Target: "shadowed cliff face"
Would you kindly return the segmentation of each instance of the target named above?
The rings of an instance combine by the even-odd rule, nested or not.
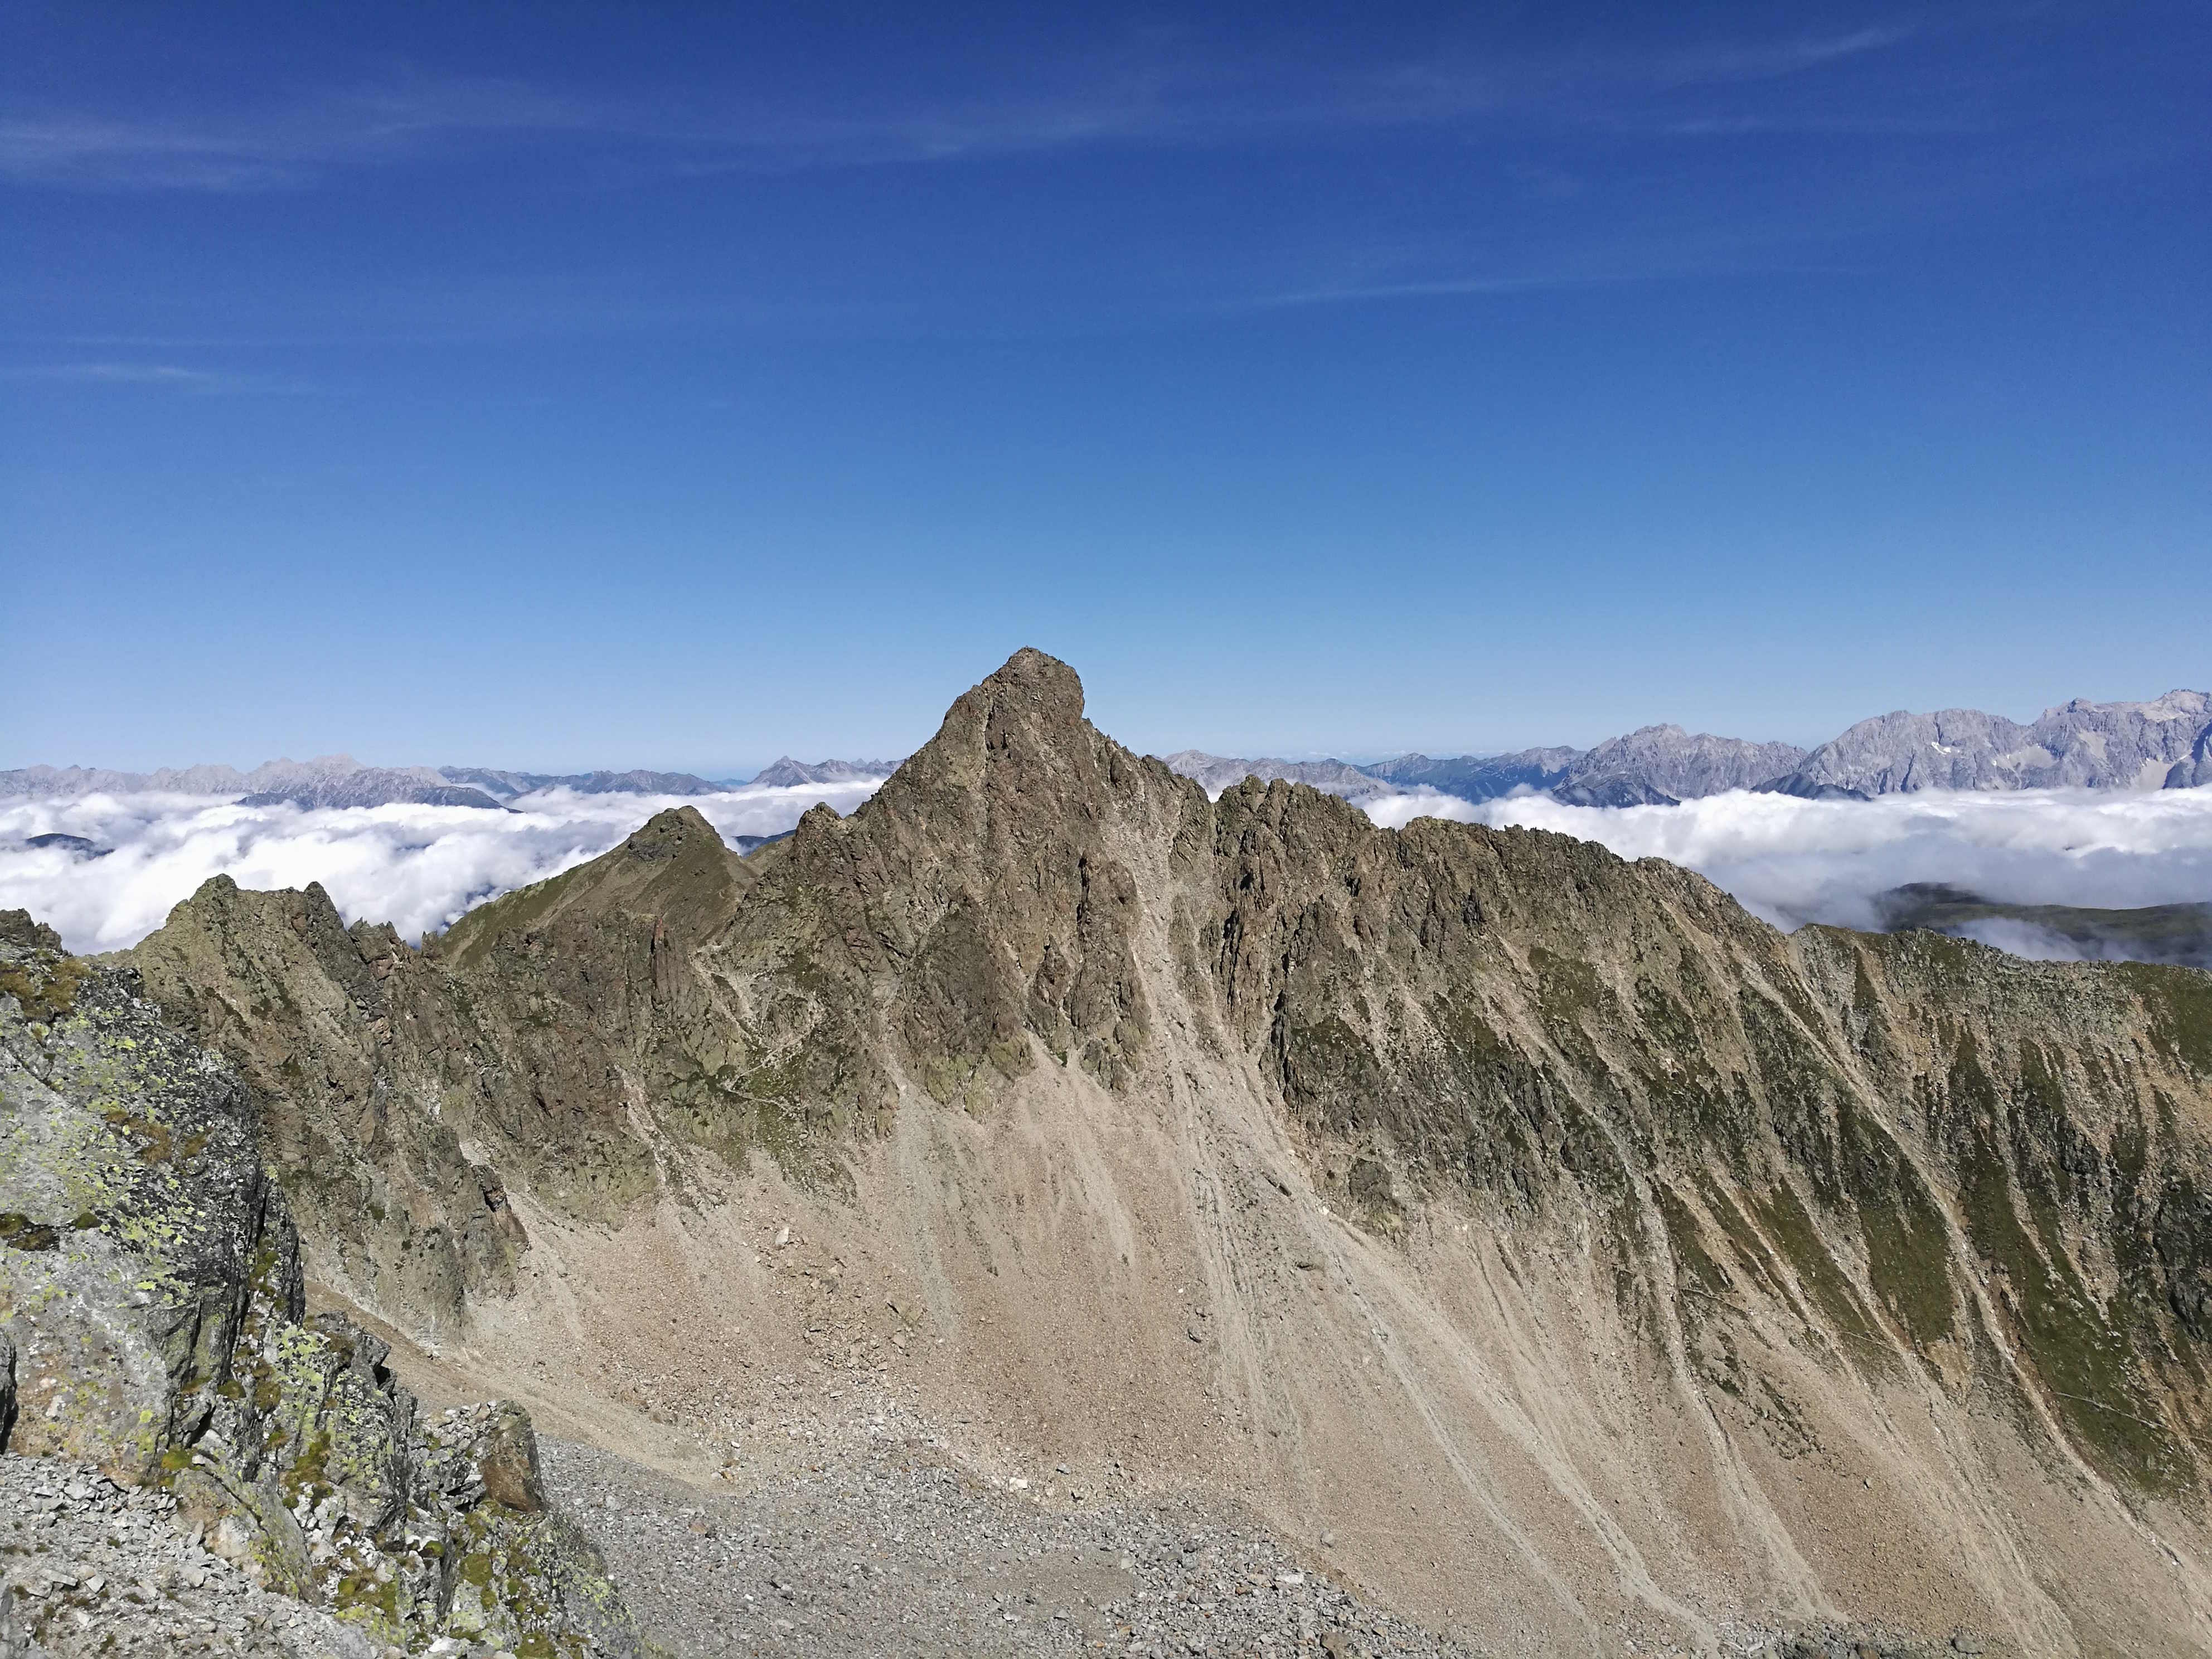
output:
[[[529,1248],[509,1194],[563,1225],[736,1194],[757,1154],[868,1228],[880,1147],[922,1123],[989,1125],[1048,1095],[1149,1122],[1249,1101],[1238,1135],[1288,1147],[1298,1168],[1266,1176],[1346,1217],[1437,1320],[1477,1321],[1432,1244],[1449,1226],[1488,1229],[1520,1296],[1548,1296],[1529,1241],[1553,1240],[1600,1297],[1571,1340],[1607,1343],[1607,1389],[1686,1402],[1694,1435],[1718,1434],[1717,1492],[1767,1484],[1777,1574],[1829,1575],[1820,1527],[1771,1494],[1772,1468],[1830,1456],[1846,1418],[1955,1486],[1999,1457],[1974,1438],[1994,1421],[2027,1463],[2111,1517],[2112,1550],[2183,1562],[2200,1583],[2212,1283],[2212,977],[2175,968],[2027,963],[1936,936],[1775,932],[1694,874],[1555,835],[1425,820],[1394,833],[1310,788],[1247,782],[1218,799],[1091,728],[1072,670],[1028,651],[954,703],[939,734],[848,820],[817,807],[787,842],[739,861],[688,811],[662,815],[605,858],[481,908],[418,953],[380,928],[343,928],[321,893],[256,895],[212,882],[131,955],[155,995],[237,1061],[254,1086],[319,1278],[405,1327],[459,1320],[502,1295]],[[2050,1591],[2063,1528],[1992,1544],[2004,1523],[1932,1504],[1915,1550],[1972,1547],[1976,1572],[2058,1597],[2050,1651],[2094,1650],[2095,1583]],[[1589,1519],[1626,1583],[1644,1584],[1609,1530]],[[1899,1399],[1938,1428],[1923,1442],[1900,1426]]]

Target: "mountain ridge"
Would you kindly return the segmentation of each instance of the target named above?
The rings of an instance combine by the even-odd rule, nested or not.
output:
[[[1919,714],[1902,711],[1863,720],[1815,749],[1694,733],[1672,724],[1645,726],[1584,750],[1555,747],[1440,759],[1413,753],[1359,767],[1340,761],[1245,761],[1190,751],[1170,757],[1170,765],[1218,791],[1243,775],[1308,782],[1352,799],[1372,799],[1367,778],[1407,788],[1426,788],[1476,803],[1523,791],[1548,793],[1567,805],[1590,806],[1664,805],[1735,789],[1854,800],[1930,788],[2005,789],[2052,787],[2144,789],[2194,787],[2212,778],[2212,695],[2179,689],[2147,702],[2097,703],[2081,699],[2052,707],[2028,725],[1966,708]]]
[[[950,1412],[965,1400],[1117,1467],[1200,1467],[1289,1526],[1329,1519],[1358,1571],[1431,1611],[1448,1604],[1540,1650],[1589,1650],[1622,1620],[1692,1644],[1754,1605],[1984,1624],[2027,1652],[2212,1652],[2212,1553],[2200,1503],[2212,1278],[2212,987],[2186,969],[2027,963],[1929,934],[1777,933],[1694,874],[1551,834],[1423,819],[1395,832],[1308,786],[1243,781],[1218,796],[1091,727],[1073,670],[1027,651],[956,701],[936,736],[847,819],[817,806],[787,842],[737,860],[695,813],[663,812],[616,852],[477,912],[418,952],[368,923],[345,929],[324,896],[209,884],[129,957],[169,1014],[226,1054],[255,1089],[316,1276],[398,1326],[491,1332],[588,1392],[602,1362],[696,1405],[704,1434],[722,1432],[721,1363],[626,1313],[665,1273],[766,1352],[805,1354],[812,1337],[739,1266],[774,1223],[833,1240],[873,1347]],[[579,1328],[552,1285],[588,1267],[603,1307]],[[1416,1557],[1401,1540],[1410,1505],[1437,1540]]]

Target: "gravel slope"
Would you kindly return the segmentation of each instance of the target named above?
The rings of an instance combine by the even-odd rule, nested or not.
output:
[[[1310,1644],[1330,1653],[1464,1655],[1470,1650],[1392,1618],[1304,1567],[1264,1533],[1183,1505],[1175,1510],[1081,1509],[1066,1497],[995,1485],[889,1446],[872,1456],[830,1450],[818,1463],[727,1495],[704,1493],[600,1449],[549,1438],[540,1442],[547,1486],[558,1502],[587,1521],[648,1637],[682,1659],[759,1651],[827,1656],[1123,1653],[1150,1654],[1293,1652]]]

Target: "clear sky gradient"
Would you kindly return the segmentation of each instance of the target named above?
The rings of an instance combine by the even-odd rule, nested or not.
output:
[[[1132,8],[409,6],[0,5],[0,760],[142,766],[346,750],[376,761],[739,769],[774,756],[900,752],[926,738],[947,700],[1024,643],[1075,663],[1101,725],[1140,748],[1370,755],[1589,740],[1650,720],[1808,742],[1870,712],[1966,703],[2023,716],[2069,696],[2142,696],[2212,680],[2212,8],[2090,4]]]

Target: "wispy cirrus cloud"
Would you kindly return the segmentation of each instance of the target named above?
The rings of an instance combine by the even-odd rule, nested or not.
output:
[[[1761,276],[1844,276],[1861,274],[1860,268],[1840,263],[1784,263],[1762,256],[1753,266],[1747,250],[1739,246],[1675,257],[1648,257],[1641,268],[1600,273],[1568,271],[1397,281],[1352,281],[1290,290],[1237,302],[1236,308],[1255,310],[1390,301],[1493,296],[1592,289],[1687,280],[1741,272],[1755,268]]]
[[[220,383],[222,376],[173,365],[138,363],[88,362],[14,368],[0,371],[0,377],[21,380],[46,380],[94,384],[170,386],[184,389],[210,390]]]
[[[60,186],[248,191],[300,185],[345,166],[380,165],[421,159],[471,137],[623,131],[634,126],[616,106],[540,89],[516,81],[410,75],[385,83],[301,95],[280,105],[222,114],[129,119],[67,111],[16,114],[0,121],[0,174],[23,183]]]
[[[1620,97],[1769,79],[1810,71],[1899,46],[1914,31],[1887,27],[1762,42],[1723,42],[1656,55],[1464,53],[1447,60],[1322,73],[1227,65],[1165,52],[1017,95],[896,107],[875,98],[842,108],[704,94],[647,100],[587,96],[508,79],[412,74],[353,88],[309,92],[259,109],[137,119],[67,109],[0,117],[0,178],[51,187],[240,191],[300,187],[344,169],[423,161],[476,143],[568,138],[635,147],[653,171],[679,173],[934,161],[1113,143],[1204,142],[1303,129],[1434,125],[1510,113],[1565,120],[1618,119]]]
[[[1245,303],[1254,310],[1401,299],[1446,298],[1497,295],[1601,287],[1629,283],[1664,280],[1680,272],[1656,270],[1609,276],[1555,274],[1455,277],[1400,282],[1351,283],[1297,289],[1263,296]]]
[[[73,386],[148,388],[204,395],[296,395],[317,390],[304,382],[281,377],[203,369],[167,363],[125,362],[82,362],[67,363],[17,366],[0,368],[0,380]]]
[[[1920,32],[1917,25],[1895,24],[1868,27],[1827,34],[1801,35],[1763,42],[1717,42],[1659,56],[1635,73],[1664,85],[1687,86],[1779,78],[1882,52],[1905,43]]]

